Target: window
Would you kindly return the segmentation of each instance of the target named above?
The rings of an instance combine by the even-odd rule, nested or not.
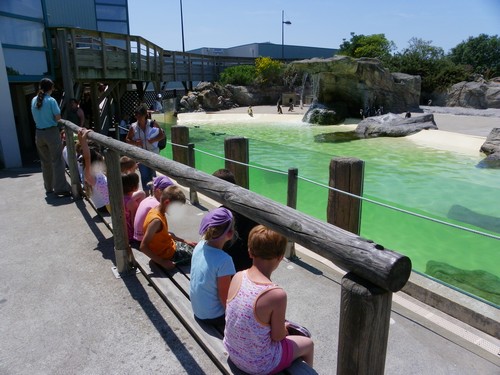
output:
[[[103,4],[120,5],[126,5],[126,0],[96,0],[96,4]]]
[[[99,21],[98,20],[97,25],[99,31],[115,33],[124,34],[128,34],[128,26],[126,22],[121,22],[103,21]]]
[[[127,13],[125,7],[114,6],[100,5],[96,5],[96,18],[99,20],[108,20],[127,21]]]
[[[44,51],[40,51],[16,49],[5,48],[3,49],[8,76],[34,75],[42,75],[47,74],[48,69],[47,66],[46,54]]]
[[[0,16],[0,39],[3,44],[8,44],[31,47],[45,47],[44,34],[44,27],[42,23],[34,22],[8,17]]]
[[[41,0],[0,0],[0,11],[3,12],[10,13],[27,17],[39,18],[42,19],[43,15]]]

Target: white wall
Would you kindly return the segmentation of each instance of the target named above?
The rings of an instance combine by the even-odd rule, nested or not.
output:
[[[2,45],[0,42],[0,98],[2,98],[0,101],[0,164],[7,168],[21,167],[22,163],[17,134],[12,103],[3,51]]]

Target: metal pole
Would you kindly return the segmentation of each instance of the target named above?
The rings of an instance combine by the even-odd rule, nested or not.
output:
[[[282,48],[281,59],[284,60],[284,25],[291,25],[291,22],[287,20],[286,22],[284,19],[284,10],[282,10],[282,23],[281,21],[282,27]]]
[[[282,41],[281,58],[283,61],[284,57],[284,10],[282,10],[282,20],[281,24],[282,28]]]
[[[181,25],[182,43],[182,51],[185,52],[184,35],[183,18],[183,13],[182,0],[180,0],[180,9],[181,21]]]

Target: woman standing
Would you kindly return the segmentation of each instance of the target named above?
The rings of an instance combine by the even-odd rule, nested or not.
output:
[[[159,154],[160,151],[158,145],[158,141],[162,140],[165,136],[164,132],[158,127],[153,126],[151,121],[147,119],[148,114],[146,106],[139,106],[135,112],[136,122],[132,124],[126,137],[126,142],[130,144],[135,145],[149,151]],[[139,171],[140,171],[142,187],[148,197],[150,194],[150,188],[148,185],[156,175],[156,171],[142,164],[139,164]]]
[[[58,122],[61,118],[60,109],[55,99],[51,97],[52,92],[54,88],[54,84],[49,78],[45,78],[40,81],[38,95],[32,99],[31,108],[36,127],[36,136],[35,140],[38,153],[41,163],[42,172],[46,194],[54,192],[59,197],[67,196],[71,195],[70,187],[65,176],[65,164],[62,153],[63,147],[58,126]]]

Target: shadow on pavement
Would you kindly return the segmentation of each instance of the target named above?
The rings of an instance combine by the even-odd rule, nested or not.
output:
[[[200,367],[183,342],[179,338],[176,332],[171,328],[162,315],[151,301],[146,291],[135,275],[122,277],[123,282],[129,291],[131,296],[136,300],[161,336],[171,351],[177,358],[188,374],[205,374],[204,370]]]

